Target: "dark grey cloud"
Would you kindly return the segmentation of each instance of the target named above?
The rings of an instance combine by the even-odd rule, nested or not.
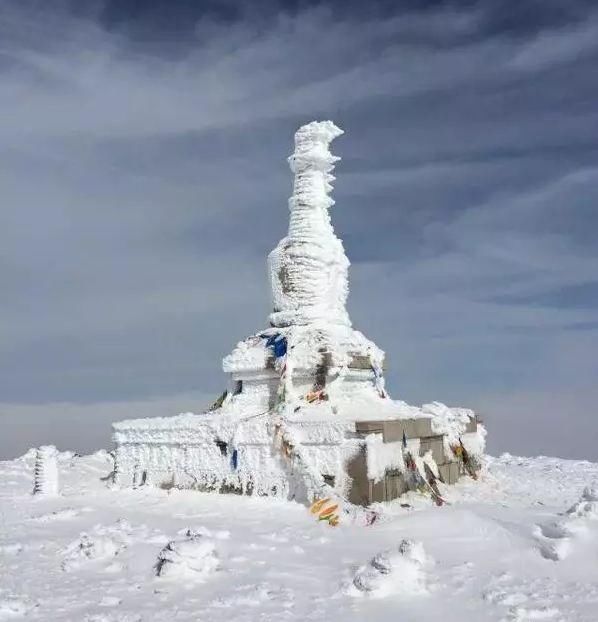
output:
[[[489,423],[491,449],[597,458],[593,444],[597,372],[598,183],[597,95],[598,13],[591,2],[347,3],[265,3],[260,10],[248,11],[246,3],[124,2],[4,2],[0,8],[0,287],[3,295],[0,310],[0,454],[11,455],[44,440],[85,450],[107,444],[111,419],[200,409],[224,384],[219,361],[239,338],[263,326],[270,307],[264,257],[286,230],[291,177],[285,162],[296,126],[314,118],[332,118],[348,132],[334,147],[343,158],[338,170],[333,218],[352,262],[350,308],[354,323],[389,352],[389,384],[395,396],[419,403],[434,399],[477,407]]]

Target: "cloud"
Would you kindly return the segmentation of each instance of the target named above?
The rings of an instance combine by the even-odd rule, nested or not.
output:
[[[536,71],[552,65],[577,60],[586,55],[590,55],[595,52],[598,45],[598,23],[595,18],[572,28],[541,33],[520,50],[511,61],[511,66],[524,71]]]
[[[285,161],[296,126],[313,118],[334,118],[347,132],[334,148],[341,155],[332,216],[353,263],[350,308],[355,323],[389,352],[389,383],[395,395],[418,402],[439,399],[493,409],[497,452],[521,441],[514,418],[501,415],[501,399],[532,420],[541,409],[549,420],[529,450],[559,453],[564,400],[586,413],[597,365],[595,305],[598,143],[589,129],[596,126],[596,17],[592,4],[571,2],[566,10],[544,3],[533,16],[520,16],[515,27],[493,2],[471,7],[398,5],[387,11],[300,5],[293,12],[273,3],[268,11],[170,10],[167,21],[159,3],[142,15],[126,3],[64,5],[62,10],[27,2],[5,2],[0,9],[0,189],[0,283],[3,301],[0,311],[0,418],[14,436],[39,441],[34,426],[83,449],[108,443],[110,420],[145,410],[138,405],[152,402],[151,413],[182,408],[185,395],[216,395],[224,383],[219,361],[238,339],[263,327],[270,307],[264,257],[286,231],[291,178]]]
[[[517,71],[555,66],[595,51],[595,17],[575,29],[550,29],[531,40],[513,40],[501,32],[487,38],[461,42],[462,34],[472,31],[482,15],[442,10],[435,14],[409,13],[388,19],[374,17],[361,24],[349,14],[341,17],[323,8],[308,10],[292,17],[283,14],[266,29],[260,24],[197,23],[197,37],[180,58],[163,58],[138,50],[121,34],[108,33],[91,21],[70,16],[47,21],[47,13],[22,15],[15,4],[9,2],[4,19],[2,55],[8,69],[0,91],[9,111],[0,125],[0,136],[16,138],[89,135],[93,138],[121,138],[204,131],[302,114],[305,110],[327,112],[331,106],[344,108],[380,96],[404,97],[506,78]],[[440,51],[437,46],[439,40],[445,43]]]

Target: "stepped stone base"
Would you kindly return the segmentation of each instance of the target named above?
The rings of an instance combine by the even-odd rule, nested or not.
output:
[[[447,455],[443,434],[434,434],[432,427],[432,419],[427,417],[395,420],[367,421],[356,422],[355,427],[356,437],[362,439],[371,434],[382,434],[383,443],[395,443],[403,440],[403,434],[407,441],[419,439],[419,456],[423,457],[427,452],[431,452],[432,457],[438,468],[439,479],[444,483],[450,485],[455,484],[463,473],[462,464],[451,455]],[[367,446],[365,441],[358,452],[347,466],[347,473],[352,481],[348,499],[353,503],[366,506],[372,503],[390,501],[398,498],[409,490],[409,486],[403,473],[397,470],[387,470],[383,479],[376,481],[368,477],[367,462]],[[477,422],[475,418],[467,424],[466,433],[475,433],[477,429]]]
[[[403,433],[407,439],[427,437],[433,436],[431,424],[432,420],[430,417],[418,417],[418,418],[372,421],[366,421],[356,422],[356,433],[360,436],[364,436],[368,434],[377,433],[383,434],[384,442],[394,442],[403,440]]]

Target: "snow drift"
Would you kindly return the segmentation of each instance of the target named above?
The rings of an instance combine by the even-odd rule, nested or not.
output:
[[[160,577],[173,578],[183,578],[196,581],[202,581],[219,568],[220,564],[214,542],[210,539],[200,535],[191,535],[182,539],[170,541],[160,552],[155,567],[156,575]]]
[[[348,592],[353,595],[367,595],[378,598],[396,595],[406,596],[423,594],[427,592],[425,566],[430,562],[424,550],[422,543],[404,539],[396,548],[379,553],[372,558],[369,563],[359,568],[355,574]]]

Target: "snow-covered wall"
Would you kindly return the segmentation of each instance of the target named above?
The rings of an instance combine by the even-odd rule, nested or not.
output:
[[[178,486],[217,490],[228,488],[268,495],[304,500],[305,492],[301,476],[276,445],[276,424],[264,416],[254,416],[240,419],[217,412],[206,415],[183,414],[176,417],[122,421],[115,424],[116,460],[116,484],[123,486],[133,486],[145,484]],[[306,458],[318,473],[333,477],[340,486],[346,486],[345,469],[347,461],[355,451],[355,441],[345,439],[353,427],[349,421],[325,421],[290,422]]]

